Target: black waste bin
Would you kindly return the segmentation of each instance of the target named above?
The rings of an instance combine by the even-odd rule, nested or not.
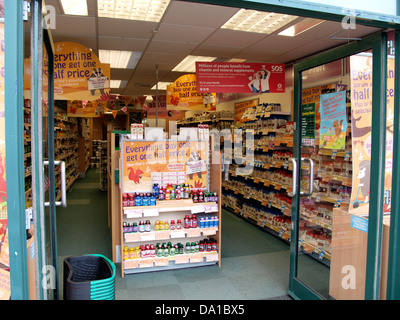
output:
[[[114,263],[103,255],[93,254],[68,257],[64,259],[64,300],[113,300],[115,297],[115,267]]]

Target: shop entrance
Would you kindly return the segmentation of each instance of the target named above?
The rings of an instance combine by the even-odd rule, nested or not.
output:
[[[231,207],[231,212],[263,229],[273,229],[275,238],[283,238],[290,246],[290,267],[289,292],[292,297],[298,299],[340,299],[345,286],[352,288],[353,270],[365,285],[357,299],[376,298],[379,285],[380,268],[382,215],[381,205],[388,201],[384,180],[385,129],[383,123],[385,118],[384,89],[378,85],[387,74],[381,63],[386,64],[386,35],[381,33],[299,62],[300,58],[314,54],[313,43],[310,39],[292,39],[300,45],[302,41],[308,41],[310,47],[302,48],[303,56],[293,55],[293,60],[286,66],[295,68],[293,86],[286,86],[290,92],[280,104],[285,110],[278,109],[279,99],[276,95],[260,95],[255,97],[254,110],[262,110],[262,119],[250,120],[242,123],[242,130],[251,129],[258,145],[250,145],[258,158],[253,163],[257,173],[225,180],[219,196],[222,206]],[[62,181],[63,171],[54,168],[54,128],[49,123],[48,130],[41,136],[41,119],[36,119],[38,126],[34,126],[32,132],[33,159],[32,166],[40,175],[32,174],[32,185],[36,185],[37,190],[33,198],[38,213],[43,220],[34,221],[39,227],[36,234],[40,238],[43,231],[43,239],[39,246],[42,266],[35,267],[53,266],[57,272],[57,234],[55,228],[55,202],[58,195],[61,205],[65,203],[65,189],[55,194],[55,176],[59,175]],[[359,178],[356,193],[349,193],[349,187],[354,186],[353,167],[355,148],[351,143],[354,136],[350,126],[361,120],[350,113],[353,101],[348,97],[367,103],[371,97],[372,122],[362,126],[371,128],[371,139],[357,143],[370,146],[368,153],[371,157],[370,179],[362,182]],[[107,181],[117,188],[121,176],[118,170],[119,160],[116,147],[117,140],[111,134],[130,134],[131,119],[137,120],[136,111],[128,113],[119,130],[107,129],[104,121],[89,119],[84,121],[85,125],[102,127],[101,140],[108,140],[111,150],[114,164],[108,163],[105,171],[113,177]],[[109,197],[109,226],[116,234],[112,238],[113,261],[123,263],[123,250],[125,236],[122,231],[123,222],[122,193],[116,193]],[[38,96],[32,102],[36,111],[41,109],[43,100],[48,100],[48,117],[53,118],[51,65],[53,48],[50,44],[51,36],[45,33],[45,54],[49,77],[48,98]],[[340,80],[327,77],[319,80],[318,89],[305,82],[304,74],[314,74],[315,68],[321,70],[331,63],[341,66]],[[349,238],[344,239],[337,246],[332,242],[335,232],[342,232],[343,224],[356,232],[357,247],[348,246]],[[365,253],[360,259],[368,261],[368,267],[355,261],[333,260],[334,249],[340,249],[336,256],[344,255],[343,249]],[[185,117],[180,122],[180,128],[207,121],[220,124],[226,120],[197,118],[195,112],[185,112]],[[337,119],[327,116],[322,123],[320,102],[326,98],[327,109],[332,110],[337,105],[344,106],[344,112],[336,115]],[[41,59],[39,50],[35,54],[32,89],[39,94],[41,79],[35,72],[41,68],[37,62]],[[371,71],[360,69],[356,78],[351,80],[350,68],[355,67],[371,66]],[[38,298],[58,298],[57,287],[54,291],[42,291]],[[347,210],[345,202],[348,202],[355,214],[342,216],[343,210]],[[40,163],[48,157],[49,168],[42,173]],[[49,177],[49,193],[39,191],[44,189],[45,176]],[[70,204],[84,206],[86,199],[78,198]],[[358,154],[359,169],[368,172],[361,164],[365,154]],[[166,121],[149,117],[148,123],[162,124]],[[225,107],[233,102],[226,101],[218,112],[221,118]],[[234,101],[238,105],[251,99],[242,97]],[[357,79],[369,84],[351,87]],[[273,200],[269,197],[271,188],[277,195]],[[46,138],[46,152],[39,147]],[[369,217],[366,212],[370,209],[378,214]],[[135,260],[130,265],[130,269],[139,268]],[[163,34],[163,30],[153,29],[153,34]],[[332,222],[335,217],[339,217],[339,226]],[[271,7],[285,13],[280,5]],[[225,167],[230,172],[222,174],[227,177],[234,168]],[[356,62],[373,58],[372,63]],[[184,44],[180,43],[182,50],[189,43],[186,39]],[[218,41],[217,37],[211,41],[215,47]],[[214,254],[209,262],[213,262],[218,258]],[[287,10],[292,14],[298,12],[292,8]],[[137,213],[131,210],[129,220]],[[370,225],[365,229],[366,216]],[[175,52],[165,55],[171,59]],[[225,228],[222,220],[219,231]],[[282,52],[275,52],[276,60]],[[283,43],[282,47],[290,45],[288,41]],[[287,194],[292,196],[290,206]],[[50,251],[45,249],[45,244],[49,244]],[[44,273],[36,274],[40,280]],[[81,190],[92,187],[86,184]],[[45,201],[51,212],[47,213]],[[36,13],[41,11],[39,7],[34,9]],[[264,112],[272,115],[264,118]],[[272,9],[266,5],[262,10]],[[72,140],[67,146],[73,148]],[[311,263],[314,271],[310,275]],[[83,152],[87,151],[84,141]],[[310,92],[314,99],[308,99]],[[37,6],[39,1],[31,1]],[[304,15],[310,12],[301,10]],[[282,39],[274,35],[275,40]],[[274,42],[268,42],[273,48]],[[168,263],[160,260],[156,263]],[[372,187],[363,189],[368,184]],[[182,4],[176,0],[175,5]],[[292,151],[292,159],[288,156]],[[155,268],[161,265],[151,265]]]
[[[388,96],[386,107],[386,89],[382,90],[377,84],[381,81],[381,74],[386,74],[387,33],[379,33],[347,46],[330,51],[296,64],[294,68],[294,120],[297,125],[294,137],[293,179],[291,255],[291,266],[289,292],[295,297],[301,299],[364,299],[375,289],[383,299],[386,295],[385,288],[378,287],[371,289],[369,282],[369,264],[379,263],[380,256],[375,255],[376,248],[380,245],[369,238],[374,235],[373,227],[364,224],[367,220],[372,218],[371,212],[378,212],[374,218],[380,220],[390,212],[390,196],[391,162],[391,145],[386,151],[386,169],[379,166],[379,154],[384,155],[385,137],[391,138],[393,122],[390,118],[386,122],[386,114],[392,112],[393,100]],[[338,58],[344,63],[348,74],[338,83],[333,85],[325,81],[326,85],[319,88],[304,88],[304,76],[309,75],[312,68],[336,63]],[[310,268],[311,256],[321,261],[318,271]],[[392,72],[394,67],[392,57],[388,60],[388,72]],[[386,281],[386,270],[382,270],[382,281]],[[387,253],[383,250],[384,261],[387,259]],[[381,184],[377,184],[379,177],[383,179]],[[313,95],[318,95],[318,100],[314,99]],[[316,130],[309,130],[310,126]]]

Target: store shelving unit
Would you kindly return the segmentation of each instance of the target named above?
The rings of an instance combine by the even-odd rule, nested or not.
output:
[[[81,118],[80,119],[79,126],[78,149],[78,164],[79,176],[83,178],[85,177],[86,172],[90,165],[90,144],[89,131],[89,127],[87,119]]]
[[[286,241],[290,239],[290,222],[291,200],[286,193],[291,191],[291,183],[292,169],[289,159],[292,155],[293,139],[293,126],[290,120],[290,114],[280,111],[278,105],[270,105],[267,112],[268,105],[261,104],[256,109],[250,108],[243,114],[242,121],[243,149],[237,149],[247,156],[247,150],[245,132],[251,132],[254,139],[253,146],[254,158],[250,160],[241,154],[235,154],[233,163],[229,168],[229,178],[223,182],[223,204],[229,211],[233,212],[249,222],[258,226],[264,230]],[[246,172],[242,170],[245,164],[251,165],[251,170]],[[243,161],[243,165],[234,164],[237,161]],[[233,143],[237,140],[233,136]]]
[[[76,118],[68,118],[65,114],[57,113],[55,115],[54,138],[55,160],[64,161],[66,168],[66,189],[69,189],[79,176],[77,159],[78,147],[78,124]],[[61,196],[61,169],[56,167],[55,173],[56,193],[56,201],[60,200]]]
[[[139,224],[139,220],[150,220],[152,228],[150,232],[127,233],[123,233],[122,226],[119,228],[120,242],[120,254],[123,258],[123,249],[126,245],[131,248],[146,244],[152,244],[172,242],[171,244],[193,242],[211,238],[216,240],[217,246],[215,251],[206,251],[202,252],[178,254],[159,257],[151,257],[128,259],[121,262],[121,276],[123,277],[128,274],[152,271],[160,271],[181,268],[185,268],[221,264],[221,201],[213,202],[206,202],[194,203],[192,199],[169,200],[157,201],[155,206],[123,206],[121,192],[119,196],[120,219],[121,223],[131,223],[135,222]],[[185,229],[183,225],[185,215],[192,216],[203,212],[211,214],[218,217],[218,227],[200,228],[201,227]],[[221,192],[221,163],[213,163],[208,166],[209,186],[209,190],[217,193],[220,198]],[[159,230],[155,231],[155,220],[168,221],[182,219],[182,229],[170,230]]]

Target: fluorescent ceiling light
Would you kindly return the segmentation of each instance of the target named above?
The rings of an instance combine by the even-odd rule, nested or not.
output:
[[[280,14],[269,12],[263,12],[252,10],[241,9],[220,28],[226,29],[243,31],[267,34],[270,34],[283,27],[294,20],[298,18],[298,16],[287,15],[285,14]]]
[[[216,57],[196,56],[189,55],[184,59],[171,71],[176,72],[194,72],[196,71],[196,67],[195,62],[209,62],[213,61],[218,58]]]
[[[228,62],[233,62],[237,63],[235,62],[240,63],[245,61],[248,59],[233,58],[225,61]]]
[[[116,50],[105,50],[99,49],[99,58],[102,63],[106,63],[110,64],[111,68],[117,68],[134,69],[141,55],[141,52],[120,51]]]
[[[98,12],[98,16],[100,17],[145,21],[159,22],[169,4],[170,0],[97,0]]]
[[[77,15],[86,16],[88,15],[87,0],[61,0],[61,2],[63,9],[64,13],[70,15]]]
[[[128,81],[126,80],[110,80],[110,88],[124,88],[126,86]]]
[[[166,90],[167,86],[173,83],[171,82],[158,82],[158,86],[158,90]],[[154,85],[151,89],[151,90],[155,90],[157,89],[156,87],[157,85]]]
[[[314,19],[310,18],[306,18],[298,23],[278,33],[278,35],[294,37],[324,22],[325,20]]]

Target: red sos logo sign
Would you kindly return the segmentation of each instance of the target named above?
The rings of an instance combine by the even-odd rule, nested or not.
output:
[[[281,65],[272,65],[271,67],[271,71],[274,72],[282,72],[283,70],[283,66]]]

